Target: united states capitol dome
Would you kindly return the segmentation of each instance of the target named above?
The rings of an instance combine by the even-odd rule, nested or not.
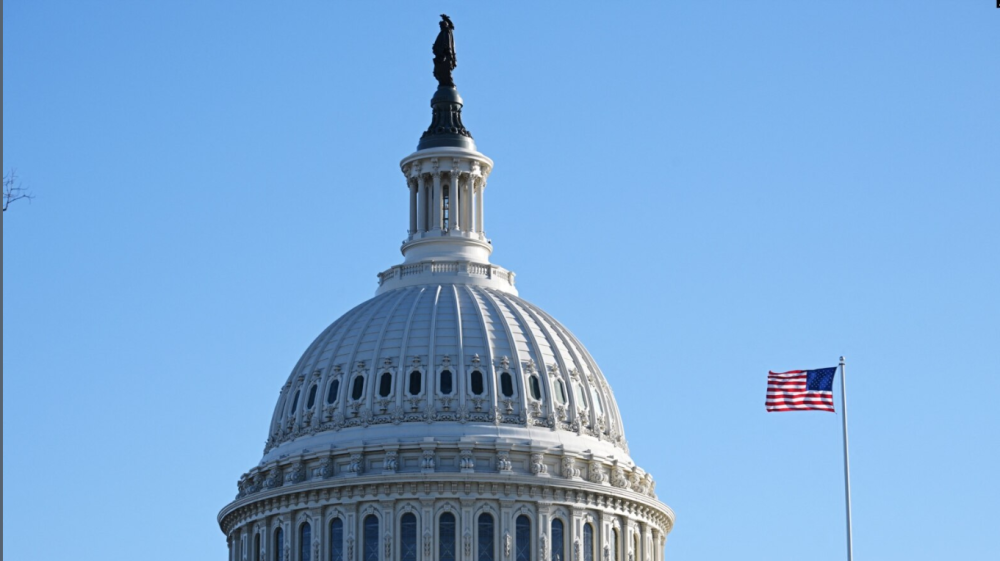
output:
[[[448,270],[439,274],[421,270],[421,283],[385,291],[352,310],[328,327],[305,352],[283,387],[272,421],[265,461],[309,449],[359,442],[435,439],[453,440],[486,438],[565,447],[574,452],[610,456],[630,465],[620,418],[610,387],[586,349],[567,329],[540,308],[516,296],[507,280],[514,276],[493,266],[491,272],[506,286],[490,287],[467,283],[469,272],[457,270],[466,263],[434,263],[426,268]]]
[[[485,190],[494,162],[480,152],[460,119],[464,103],[450,78],[454,66],[453,23],[444,15],[434,50],[438,88],[431,101],[432,121],[415,151],[400,162],[410,208],[402,262],[379,273],[376,294],[332,323],[307,348],[280,389],[261,461],[239,478],[237,498],[219,512],[219,525],[228,538],[231,561],[662,561],[663,548],[675,514],[657,498],[654,479],[630,458],[617,403],[607,380],[582,343],[556,319],[517,294],[514,273],[490,262],[492,244],[485,234]]]

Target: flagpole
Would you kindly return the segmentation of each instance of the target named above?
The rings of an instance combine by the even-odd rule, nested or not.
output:
[[[845,357],[841,356],[839,364],[841,372],[842,410],[844,457],[845,490],[846,496],[846,513],[847,535],[847,555],[848,561],[853,561],[852,533],[851,514],[851,501],[849,467],[847,416],[846,386],[845,373]]]

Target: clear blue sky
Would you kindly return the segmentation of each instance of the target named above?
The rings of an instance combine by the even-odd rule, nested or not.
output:
[[[3,2],[3,170],[15,169],[37,199],[15,203],[3,218],[3,554],[6,559],[225,559],[225,542],[214,517],[235,494],[237,477],[259,460],[278,389],[312,338],[351,307],[374,294],[376,272],[398,262],[408,199],[397,161],[411,152],[430,118],[431,52],[439,12],[454,18],[465,123],[496,166],[486,198],[486,226],[496,248],[493,261],[517,272],[521,295],[545,308],[584,340],[616,391],[634,458],[657,478],[659,495],[678,515],[665,552],[670,560],[845,560],[840,420],[832,414],[766,414],[763,406],[766,371],[830,366],[848,356],[856,559],[1000,559],[1000,326],[1000,12],[991,0],[970,1],[848,2],[523,3],[419,2],[383,3]]]

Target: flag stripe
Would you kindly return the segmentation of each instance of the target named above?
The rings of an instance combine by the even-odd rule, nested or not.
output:
[[[808,389],[810,382],[810,374],[815,371],[803,370],[784,372],[769,372],[765,405],[767,411],[771,412],[816,410],[823,411],[835,412],[832,391],[824,389],[817,390],[815,384],[812,390]]]

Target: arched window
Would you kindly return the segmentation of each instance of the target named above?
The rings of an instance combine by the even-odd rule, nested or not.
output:
[[[373,514],[368,516],[364,519],[363,534],[364,551],[363,554],[363,561],[379,561],[379,519]]]
[[[293,402],[292,400],[291,414],[295,414],[300,396],[300,390],[297,390],[294,395]]]
[[[612,529],[610,536],[610,542],[609,546],[611,554],[611,561],[620,561],[619,548],[619,532],[617,528]]]
[[[562,520],[558,519],[553,519],[551,525],[551,539],[552,543],[551,548],[551,561],[565,561],[564,542],[564,526]]]
[[[513,386],[512,377],[509,372],[503,372],[500,377],[501,383],[501,390],[502,394],[506,397],[512,397],[514,394],[514,390]]]
[[[355,377],[353,382],[351,398],[356,401],[356,400],[360,400],[363,395],[364,389],[364,376],[358,375],[360,376]]]
[[[515,532],[515,561],[531,561],[531,522],[527,515],[521,515],[516,519]]]
[[[586,522],[583,529],[583,561],[594,561],[594,532],[592,524]]]
[[[418,552],[417,547],[417,523],[416,516],[411,513],[405,513],[400,520],[400,561],[417,561]]]
[[[309,523],[303,523],[300,528],[300,561],[311,561],[311,527]]]
[[[254,543],[254,552],[253,557],[254,561],[262,561],[261,554],[261,535],[259,532],[255,534]]]
[[[410,395],[417,395],[421,393],[422,387],[422,375],[420,371],[411,371],[409,378],[409,385],[408,390]]]
[[[567,403],[567,397],[565,389],[565,384],[562,379],[557,378],[555,381],[555,396],[556,400],[559,404],[564,405]]]
[[[439,385],[440,393],[446,395],[450,395],[453,390],[453,378],[451,370],[444,370],[440,373],[439,380]]]
[[[531,375],[529,379],[529,383],[531,395],[533,399],[537,400],[541,400],[541,391],[539,379],[537,375]]]
[[[310,390],[307,400],[307,408],[311,409],[314,406],[317,392],[319,387],[317,385],[313,385]]]
[[[438,561],[456,561],[456,521],[455,517],[452,513],[446,512],[441,515],[439,519],[439,529],[438,533],[439,545],[439,550]]]
[[[274,554],[273,561],[284,561],[284,544],[283,529],[279,527],[275,532],[275,543],[273,548]]]
[[[474,395],[482,395],[485,390],[484,378],[482,372],[476,370],[471,373],[471,390]]]
[[[379,389],[379,396],[384,398],[389,396],[391,392],[392,384],[392,374],[389,372],[384,372],[381,376],[380,380]]]
[[[330,561],[344,561],[343,542],[343,521],[339,518],[334,518],[330,524]]]
[[[481,513],[478,519],[478,536],[477,561],[494,561],[494,523],[492,515],[487,513]]]
[[[333,404],[336,400],[339,392],[340,380],[335,378],[330,384],[327,395],[326,400],[326,404]]]

